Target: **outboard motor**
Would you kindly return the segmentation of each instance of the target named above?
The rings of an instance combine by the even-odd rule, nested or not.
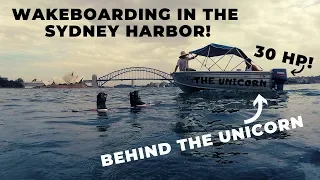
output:
[[[138,94],[138,91],[132,91],[134,92],[130,92],[130,103],[131,107],[139,106],[140,105],[144,105],[145,103],[141,101],[141,100]]]
[[[96,106],[97,104],[97,109],[107,109],[106,104],[107,94],[102,92],[98,94],[97,97]]]
[[[286,69],[272,69],[272,88],[273,88],[278,91],[283,91],[283,87],[285,83],[287,80],[287,74]]]

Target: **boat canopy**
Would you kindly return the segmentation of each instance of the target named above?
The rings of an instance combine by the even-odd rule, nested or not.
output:
[[[212,43],[202,48],[189,52],[190,53],[202,56],[208,57],[212,57],[225,55],[232,54],[230,55],[235,55],[241,58],[246,59],[248,58],[241,49],[234,47],[233,47],[217,44]]]
[[[213,66],[217,66],[220,70],[225,71],[234,55],[239,57],[243,59],[244,60],[232,69],[230,70],[232,71],[244,62],[249,62],[250,60],[252,64],[253,61],[249,58],[248,58],[244,52],[240,49],[236,47],[234,47],[223,45],[212,43],[202,48],[192,51],[188,52],[191,54],[199,55],[200,56],[205,57],[203,61],[202,62],[195,58],[202,64],[201,67],[206,67],[208,71],[211,71],[211,69]],[[228,63],[223,70],[217,63],[223,58],[227,55],[231,55],[231,57]],[[209,59],[214,63],[209,67],[207,66],[208,60]],[[216,57],[218,56],[223,56],[216,61],[213,60],[212,57]],[[258,66],[262,69],[259,65]]]

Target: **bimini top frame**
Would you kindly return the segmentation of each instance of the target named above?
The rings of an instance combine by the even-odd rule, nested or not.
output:
[[[189,52],[190,54],[194,54],[205,57],[205,58],[202,62],[197,59],[201,64],[201,69],[203,66],[207,68],[208,71],[211,71],[211,68],[215,65],[216,65],[223,71],[225,71],[234,55],[235,55],[243,59],[244,60],[231,70],[232,71],[244,62],[248,62],[249,59],[244,52],[240,49],[236,47],[233,47],[217,44],[212,43],[202,48]],[[226,56],[227,55],[231,55],[231,57],[228,63],[224,69],[223,69],[217,64],[220,60]],[[207,60],[210,59],[214,64],[209,67],[207,67]],[[217,56],[223,56],[217,60],[216,62],[211,58]],[[253,62],[251,59],[251,63]],[[262,69],[259,65],[258,66]]]

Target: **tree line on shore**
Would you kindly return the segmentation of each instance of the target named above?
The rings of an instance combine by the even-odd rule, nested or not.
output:
[[[24,88],[25,86],[24,87],[24,82],[22,78],[17,78],[19,79],[12,81],[14,80],[9,80],[5,78],[1,78],[0,76],[0,88]]]

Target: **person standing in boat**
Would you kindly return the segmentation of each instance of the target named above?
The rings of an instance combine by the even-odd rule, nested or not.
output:
[[[252,60],[248,58],[247,58],[245,62],[246,62],[246,66],[245,71],[260,71],[256,66],[252,64]]]
[[[175,72],[176,72],[179,66],[179,70],[182,71],[196,71],[195,69],[189,68],[188,63],[189,60],[195,59],[198,55],[192,57],[188,57],[189,54],[184,51],[182,51],[176,66],[175,69],[174,73]]]

